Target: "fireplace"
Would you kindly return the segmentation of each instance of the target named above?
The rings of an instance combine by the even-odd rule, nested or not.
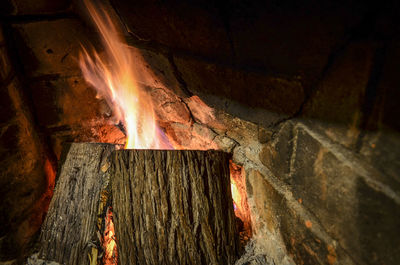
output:
[[[229,155],[230,182],[226,185],[232,196],[231,206],[235,209],[235,230],[242,245],[235,264],[398,264],[400,249],[400,165],[399,110],[398,103],[400,81],[397,74],[400,60],[398,5],[395,0],[377,4],[357,2],[307,1],[301,4],[290,1],[224,1],[215,4],[208,1],[149,1],[105,0],[95,2],[96,8],[101,5],[119,30],[117,36],[128,44],[117,50],[128,49],[134,63],[122,72],[135,79],[153,110],[144,111],[154,118],[152,128],[164,142],[160,145],[133,146],[129,148],[192,150],[203,152],[218,150]],[[0,264],[40,264],[40,239],[49,204],[62,180],[61,168],[66,160],[65,150],[71,143],[109,145],[123,149],[130,134],[121,101],[114,100],[110,92],[99,91],[99,84],[88,78],[87,62],[96,52],[101,59],[108,53],[99,29],[94,25],[83,1],[67,0],[52,1],[6,0],[1,3],[0,54],[1,104],[0,159],[2,167],[1,194]],[[110,230],[114,205],[103,210],[101,240],[109,243],[117,231]],[[105,60],[106,70],[116,66],[112,60]],[[118,73],[112,72],[110,77],[117,77]],[[130,101],[130,96],[120,96]]]

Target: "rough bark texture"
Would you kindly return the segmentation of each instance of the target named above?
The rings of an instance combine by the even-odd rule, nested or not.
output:
[[[237,257],[239,245],[235,228],[235,219],[230,188],[229,171],[229,157],[226,153],[215,151],[176,151],[154,150],[118,150],[112,154],[111,171],[114,216],[120,264],[233,264]]]
[[[70,265],[83,264],[90,264],[89,257],[96,260],[92,253],[98,253],[99,248],[99,239],[97,235],[98,228],[98,212],[100,204],[100,198],[101,192],[105,190],[109,177],[107,174],[108,164],[107,159],[111,152],[115,149],[114,145],[108,144],[80,143],[73,143],[65,153],[64,161],[61,161],[61,167],[53,198],[50,204],[48,213],[42,228],[40,239],[40,252],[39,257],[42,259]]]

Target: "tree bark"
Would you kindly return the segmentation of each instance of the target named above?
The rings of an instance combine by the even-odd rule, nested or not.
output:
[[[214,151],[117,150],[112,154],[110,171],[112,186],[114,225],[115,223],[118,249],[119,264],[124,265],[133,264],[148,265],[163,264],[233,264],[237,257],[239,248],[239,242],[235,228],[235,218],[230,187],[229,170],[229,155],[222,152]]]
[[[106,199],[104,199],[104,192],[108,184],[109,178],[107,170],[109,166],[108,158],[111,152],[115,149],[114,145],[108,144],[82,143],[74,143],[69,145],[60,162],[62,166],[59,170],[59,174],[53,198],[49,206],[48,213],[42,227],[40,238],[40,244],[39,257],[44,260],[57,262],[61,264],[77,265],[96,264],[97,260],[97,253],[101,253],[101,247],[99,235],[101,234],[101,224],[104,218]]]

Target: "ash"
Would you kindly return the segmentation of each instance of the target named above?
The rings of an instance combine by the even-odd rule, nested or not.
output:
[[[257,254],[256,251],[256,244],[255,240],[250,240],[245,247],[245,252],[242,256],[238,261],[236,261],[235,265],[276,265],[273,259],[263,254]]]
[[[58,263],[53,261],[49,261],[43,260],[38,258],[38,254],[40,253],[36,253],[27,259],[27,261],[26,265],[61,265]]]

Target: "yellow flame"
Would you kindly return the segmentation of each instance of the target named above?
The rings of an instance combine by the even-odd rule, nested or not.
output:
[[[170,146],[160,134],[161,133],[156,124],[154,111],[151,98],[143,88],[142,84],[138,82],[138,77],[142,78],[149,78],[138,67],[140,57],[135,50],[127,45],[121,32],[104,8],[95,5],[88,0],[83,0],[94,23],[99,31],[104,48],[104,56],[100,56],[94,49],[90,52],[85,48],[82,49],[79,60],[80,66],[85,79],[89,83],[95,88],[100,96],[104,98],[112,109],[116,119],[116,123],[120,122],[124,124],[127,137],[125,148],[148,149],[169,149]]]
[[[117,264],[118,258],[118,252],[115,235],[115,232],[111,208],[110,206],[107,210],[105,220],[105,230],[103,236],[103,247],[105,251],[103,258],[103,264],[106,265],[112,265]]]
[[[237,187],[235,182],[232,179],[231,181],[231,186],[232,198],[236,206],[240,206],[241,204],[241,195]]]

